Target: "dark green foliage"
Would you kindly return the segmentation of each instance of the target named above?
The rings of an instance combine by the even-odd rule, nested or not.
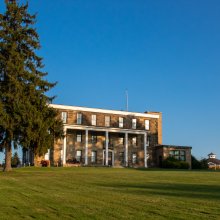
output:
[[[163,168],[167,168],[182,169],[189,169],[189,164],[187,162],[183,161],[176,160],[176,159],[172,157],[168,157],[168,158],[164,160],[162,166],[163,164]]]
[[[46,80],[47,73],[41,71],[43,67],[42,58],[36,55],[35,51],[40,49],[39,37],[34,27],[36,15],[31,15],[27,12],[28,4],[20,5],[15,1],[6,1],[6,14],[0,14],[0,146],[6,150],[6,167],[10,168],[11,145],[13,141],[14,146],[21,145],[26,148],[32,148],[35,154],[43,154],[53,145],[54,137],[62,137],[62,122],[57,119],[57,112],[47,105],[53,100],[53,97],[48,97],[45,93],[55,86],[55,83],[51,83]]]
[[[192,157],[192,169],[208,169],[208,164],[207,159],[204,159],[198,160],[192,155],[191,159]]]
[[[208,169],[208,163],[207,159],[204,158],[200,160],[201,165],[201,169]]]
[[[191,159],[192,165],[192,169],[201,169],[201,165],[200,161],[198,161],[192,154]]]
[[[17,152],[15,152],[11,160],[11,166],[14,167],[18,167],[21,163],[21,162],[18,156]]]

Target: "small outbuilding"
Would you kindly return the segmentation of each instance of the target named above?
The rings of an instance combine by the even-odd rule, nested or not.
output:
[[[162,167],[162,164],[163,160],[167,159],[168,157],[172,157],[176,159],[176,160],[183,161],[188,163],[190,168],[191,168],[191,153],[192,147],[188,146],[184,146],[170,145],[160,145],[156,146],[156,153],[157,163],[157,167]]]

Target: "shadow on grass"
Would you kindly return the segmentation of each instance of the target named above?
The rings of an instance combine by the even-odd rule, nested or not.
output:
[[[165,183],[157,183],[151,184],[153,183],[141,184],[136,183],[132,184],[131,183],[125,184],[113,184],[115,183],[109,184],[106,183],[102,184],[97,184],[102,187],[106,187],[112,190],[117,191],[122,193],[126,193],[136,195],[141,195],[145,196],[149,195],[166,196],[172,197],[201,199],[212,200],[220,200],[220,185],[210,185],[188,184],[184,184],[174,183],[176,184],[169,183],[163,184]]]
[[[173,171],[177,172],[175,171],[182,172],[220,172],[220,168],[219,170],[207,169],[190,169],[192,170],[186,169],[175,169],[159,168],[128,168],[126,169],[131,169],[139,171],[146,171],[144,172],[151,171],[166,171],[175,172]]]

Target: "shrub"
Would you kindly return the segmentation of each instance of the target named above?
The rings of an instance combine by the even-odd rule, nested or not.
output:
[[[193,156],[191,157],[192,165],[192,169],[208,169],[208,164],[207,159],[204,159],[198,160]]]
[[[168,158],[164,160],[162,166],[163,164],[163,168],[167,168],[180,169],[189,169],[189,164],[187,162],[183,161],[176,160],[176,159],[172,157],[168,157]]]
[[[74,159],[68,159],[66,162],[69,164],[79,164],[81,162],[77,161],[74,157]]]
[[[42,160],[41,163],[42,167],[49,167],[50,165],[50,161],[48,160]]]

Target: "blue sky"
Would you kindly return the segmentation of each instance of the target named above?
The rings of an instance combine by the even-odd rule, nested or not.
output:
[[[220,117],[219,113],[220,105],[220,24],[220,0],[192,0],[112,0],[108,1],[98,0],[55,0],[51,1],[39,0],[29,0],[29,10],[38,14],[36,27],[40,37],[42,47],[38,54],[44,57],[45,69],[49,74],[47,78],[51,81],[58,81],[58,85],[50,92],[57,95],[55,102],[59,104],[86,106],[121,110],[125,108],[125,89],[129,90],[129,110],[141,112],[147,111],[161,111],[163,115],[163,144],[189,145],[193,147],[193,154],[199,158],[204,157],[212,151],[220,157]],[[4,12],[4,5],[0,4],[0,11]]]

